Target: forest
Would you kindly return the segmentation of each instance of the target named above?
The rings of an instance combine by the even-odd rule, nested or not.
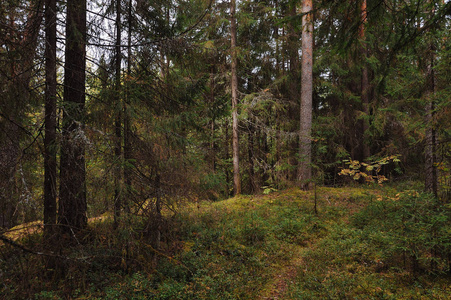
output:
[[[451,299],[451,2],[446,0],[68,0],[1,0],[0,11],[0,299]]]

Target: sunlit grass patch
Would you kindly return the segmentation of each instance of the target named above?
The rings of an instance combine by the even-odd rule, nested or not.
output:
[[[33,222],[25,223],[14,227],[9,229],[9,230],[4,233],[4,236],[9,239],[15,241],[22,239],[28,236],[33,234],[37,234],[42,232],[43,225],[43,221],[35,221]]]

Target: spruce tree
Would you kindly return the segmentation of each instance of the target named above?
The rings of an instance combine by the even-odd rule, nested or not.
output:
[[[71,236],[87,226],[86,172],[85,167],[85,146],[87,142],[83,126],[85,115],[85,91],[86,41],[86,0],[68,0],[67,5],[64,80],[64,95],[60,170],[60,188],[58,218],[58,222],[61,226],[61,230]]]

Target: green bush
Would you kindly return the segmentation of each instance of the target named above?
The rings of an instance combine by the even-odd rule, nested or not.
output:
[[[449,255],[451,251],[451,210],[449,206],[441,205],[433,196],[413,191],[399,193],[393,197],[380,197],[358,213],[353,216],[352,223],[355,227],[362,230],[362,237],[368,239],[376,250],[381,253],[382,258],[387,266],[409,270],[414,273],[420,271],[437,272],[441,273],[450,271]]]

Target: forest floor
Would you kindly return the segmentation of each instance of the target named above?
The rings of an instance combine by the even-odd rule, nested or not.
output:
[[[286,265],[276,274],[273,281],[269,281],[266,288],[263,289],[262,295],[260,295],[260,299],[285,299],[285,294],[289,286],[293,285],[300,268],[302,268],[304,260],[303,259],[303,252],[306,248],[299,246],[294,252],[293,259],[289,260]]]
[[[22,240],[33,235],[38,235],[42,234],[43,230],[43,221],[32,221],[34,222],[29,222],[21,224],[10,229],[4,232],[3,233],[4,237],[14,242],[20,240]],[[105,214],[100,216],[94,217],[88,219],[89,224],[93,225],[93,224],[105,221],[105,220],[110,218],[109,214]],[[2,246],[4,242],[0,241],[0,246]]]
[[[157,250],[153,243],[153,235],[149,220],[144,216],[136,216],[125,225],[113,230],[111,218],[105,216],[89,219],[89,236],[79,245],[61,252],[59,257],[68,257],[58,263],[66,270],[57,276],[48,268],[42,256],[24,252],[10,245],[0,246],[0,295],[5,299],[451,299],[451,290],[449,234],[451,230],[451,208],[448,204],[439,209],[429,197],[415,191],[415,186],[407,184],[392,186],[330,188],[322,187],[306,192],[295,188],[256,196],[245,195],[221,201],[180,204],[177,214],[167,214],[166,223],[161,227],[162,239]],[[41,241],[39,231],[25,231],[25,228],[40,228],[39,223],[34,223],[14,229],[11,238],[31,249],[40,250]],[[19,232],[26,233],[27,238],[23,239]]]

